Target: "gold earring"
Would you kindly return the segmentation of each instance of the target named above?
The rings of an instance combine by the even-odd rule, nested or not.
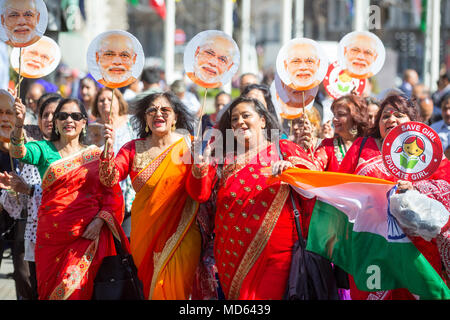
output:
[[[176,130],[176,122],[173,122],[172,127],[171,125],[171,130],[172,132]]]
[[[59,132],[57,127],[55,125],[55,132],[58,136],[59,134]]]
[[[145,131],[147,134],[149,132],[149,128],[147,124],[146,126]]]
[[[352,127],[350,131],[350,133],[352,136],[356,136],[358,134],[357,127]]]

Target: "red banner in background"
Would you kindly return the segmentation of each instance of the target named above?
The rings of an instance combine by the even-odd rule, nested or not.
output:
[[[166,10],[165,1],[163,0],[149,0],[149,3],[150,5],[162,19],[165,19],[166,15]]]

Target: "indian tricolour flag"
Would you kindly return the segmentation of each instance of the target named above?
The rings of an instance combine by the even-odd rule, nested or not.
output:
[[[317,197],[310,223],[307,242],[307,249],[328,259],[353,276],[355,283],[360,290],[374,292],[402,288],[406,288],[421,299],[450,299],[450,291],[442,279],[426,259],[403,232],[393,216],[389,212],[389,204],[387,196],[395,184],[389,181],[369,177],[329,172],[318,172],[295,168],[289,168],[279,176],[281,180],[291,185],[295,191],[309,198]]]

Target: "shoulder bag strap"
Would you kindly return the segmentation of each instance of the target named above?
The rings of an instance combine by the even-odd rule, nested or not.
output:
[[[298,237],[300,245],[304,248],[305,248],[305,241],[302,235],[301,227],[299,218],[300,214],[294,199],[292,190],[290,184],[289,186],[291,190],[289,191],[291,201],[293,208],[294,218]],[[281,152],[279,141],[277,138],[276,143],[276,144],[278,151],[279,156],[281,160],[285,160],[284,159]]]

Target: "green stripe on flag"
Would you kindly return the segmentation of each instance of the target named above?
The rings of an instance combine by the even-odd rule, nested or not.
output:
[[[450,299],[450,291],[442,279],[426,259],[412,243],[388,242],[383,236],[368,232],[353,232],[353,223],[348,221],[347,215],[330,204],[317,200],[311,219],[308,235],[307,249],[325,257],[353,276],[356,284],[360,290],[374,292],[402,288],[406,288],[412,293],[417,295],[422,299]]]
[[[127,2],[134,6],[137,6],[139,4],[139,0],[127,0]]]

